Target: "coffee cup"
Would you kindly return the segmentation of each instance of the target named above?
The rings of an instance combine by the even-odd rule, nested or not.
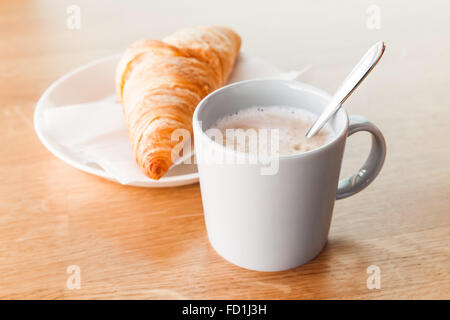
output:
[[[304,83],[279,80],[250,80],[231,84],[213,92],[201,101],[193,114],[193,130],[206,228],[210,243],[219,255],[230,262],[243,268],[260,271],[279,271],[294,268],[309,261],[319,254],[327,242],[335,200],[345,198],[359,192],[370,184],[381,170],[386,154],[386,145],[383,135],[377,127],[362,116],[348,116],[342,107],[328,123],[334,134],[328,142],[315,149],[298,154],[278,156],[269,163],[265,161],[251,161],[250,155],[227,148],[212,139],[206,132],[217,120],[229,114],[254,106],[286,106],[304,109],[318,116],[330,100],[330,95],[320,89]],[[339,180],[339,175],[347,137],[359,131],[369,132],[372,136],[371,150],[366,161],[355,175]],[[276,160],[276,171],[266,169],[271,166]],[[218,161],[218,159],[234,159],[234,161]]]

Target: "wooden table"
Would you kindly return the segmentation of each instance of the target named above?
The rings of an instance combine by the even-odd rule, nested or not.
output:
[[[449,2],[441,1],[433,5],[405,2],[394,5],[379,0],[380,29],[366,23],[371,13],[367,3],[355,0],[341,4],[331,1],[317,3],[280,2],[275,6],[263,1],[190,2],[185,4],[168,2],[52,1],[0,1],[0,298],[77,299],[125,298],[250,299],[307,299],[450,298],[450,90]],[[122,186],[79,171],[60,161],[44,148],[33,130],[33,112],[38,98],[52,82],[70,70],[91,60],[123,50],[133,40],[144,37],[159,38],[182,26],[214,23],[232,26],[243,36],[243,51],[260,56],[285,69],[313,66],[302,79],[332,92],[365,50],[378,39],[385,39],[388,48],[382,62],[346,104],[349,113],[364,114],[382,129],[388,144],[388,155],[381,175],[364,192],[336,203],[328,246],[316,259],[297,269],[276,273],[263,273],[244,270],[221,259],[209,245],[205,229],[199,185],[162,189],[148,189]],[[355,171],[367,155],[369,137],[362,134],[349,139],[342,176]],[[77,4],[81,10],[80,30],[67,28],[67,6]],[[368,289],[366,283],[369,265],[379,266],[381,274],[381,289]],[[67,288],[68,266],[80,267],[81,276],[80,289]]]

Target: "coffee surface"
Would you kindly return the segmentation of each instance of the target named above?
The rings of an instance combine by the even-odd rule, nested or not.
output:
[[[333,136],[333,132],[328,124],[313,137],[308,140],[305,136],[306,132],[312,125],[316,117],[315,115],[305,109],[283,106],[276,106],[262,107],[254,106],[226,116],[220,119],[213,124],[211,128],[218,129],[222,135],[222,141],[217,141],[217,137],[213,137],[215,141],[235,150],[248,153],[291,155],[309,151],[318,148],[331,140]]]

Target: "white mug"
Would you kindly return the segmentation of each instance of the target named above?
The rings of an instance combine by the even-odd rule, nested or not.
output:
[[[327,242],[335,199],[345,198],[362,190],[377,176],[383,164],[386,152],[386,145],[383,135],[376,126],[361,116],[348,117],[344,109],[340,109],[330,121],[335,136],[328,143],[314,150],[289,156],[279,155],[277,173],[270,175],[262,174],[262,169],[268,165],[262,163],[206,161],[211,154],[227,156],[233,153],[236,158],[248,156],[214,142],[205,132],[219,118],[251,106],[287,106],[303,108],[318,116],[331,98],[326,92],[304,83],[278,80],[251,80],[231,84],[215,91],[202,100],[193,114],[193,129],[206,227],[210,243],[221,256],[230,262],[244,268],[261,271],[280,271],[296,267],[307,262],[319,254]],[[372,145],[370,153],[364,165],[355,175],[339,181],[340,169],[347,137],[358,131],[367,131],[372,134]]]

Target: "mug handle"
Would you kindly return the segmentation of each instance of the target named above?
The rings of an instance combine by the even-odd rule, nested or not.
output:
[[[357,173],[349,177],[340,180],[337,188],[336,199],[342,199],[350,196],[362,190],[366,187],[373,181],[380,171],[384,162],[386,154],[386,142],[380,130],[372,123],[363,116],[356,115],[348,117],[350,122],[347,136],[349,137],[353,134],[360,131],[366,131],[372,134],[372,143],[370,153],[364,164]]]

